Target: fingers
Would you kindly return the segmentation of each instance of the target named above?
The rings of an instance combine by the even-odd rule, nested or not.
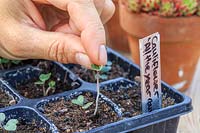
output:
[[[104,24],[113,16],[115,9],[115,7],[112,1],[113,0],[94,0],[94,3],[97,10],[99,14],[103,24]],[[61,0],[32,0],[39,3],[48,4],[52,4],[57,7],[63,10],[66,10],[67,6],[66,3],[67,5],[67,1]]]
[[[103,21],[106,22],[110,19],[113,14],[114,10],[114,6],[110,0],[105,0],[101,1],[97,0],[87,0],[81,1],[83,0],[76,0],[72,1],[68,0],[46,0],[50,3],[59,8],[63,10],[67,10],[69,12],[71,19],[72,23],[68,25],[69,24],[57,26],[54,30],[67,33],[73,33],[77,34],[78,32],[76,31],[79,31],[81,38],[83,44],[86,51],[93,63],[101,65],[105,64],[107,62],[107,58],[106,51],[104,45],[106,44],[105,33],[103,25],[101,20],[99,16],[99,14],[103,14]]]
[[[101,16],[103,9],[104,9],[105,3],[107,0],[94,0],[94,3],[99,15]]]
[[[104,28],[98,13],[100,10],[97,11],[96,7],[92,0],[49,0],[45,3],[49,4],[49,3],[53,4],[61,9],[66,9],[69,13],[71,18],[70,23],[70,27],[72,31],[79,32],[80,36],[72,34],[67,34],[55,32],[48,32],[42,30],[45,26],[40,15],[34,6],[29,3],[22,8],[28,8],[28,10],[23,10],[23,12],[15,10],[21,13],[21,17],[26,17],[15,21],[12,21],[15,19],[9,19],[5,25],[8,23],[12,24],[9,26],[11,27],[5,26],[3,30],[8,32],[2,32],[1,37],[3,41],[1,41],[6,56],[9,56],[9,58],[22,59],[30,58],[35,59],[46,59],[58,61],[64,63],[78,63],[89,68],[91,67],[91,63],[102,65],[106,64],[107,60],[107,54],[105,46],[106,42]],[[31,13],[31,7],[35,11]],[[41,0],[37,0],[37,2],[44,2]],[[29,18],[30,17],[28,21],[24,18]],[[29,21],[33,20],[33,23]]]
[[[108,22],[111,18],[113,15],[115,11],[115,7],[112,1],[110,0],[105,0],[105,3],[101,13],[101,19],[104,24]]]
[[[115,8],[115,7],[111,0],[104,0],[104,2],[103,2],[100,0],[95,0],[95,5],[98,11],[98,12],[101,16],[102,23],[104,24],[109,21],[113,14],[114,14]],[[63,21],[56,25],[52,30],[55,31],[66,33],[77,34],[75,35],[80,35],[81,32],[80,31],[70,19],[69,24],[68,23]]]
[[[81,32],[75,25],[70,18],[69,23],[65,21],[62,21],[58,24],[54,26],[51,30],[53,31],[65,33],[69,34],[73,34],[79,36],[81,35]]]
[[[27,6],[26,10],[27,8],[27,14],[30,14],[30,17],[33,19],[31,20],[35,23],[34,27],[35,26],[41,29],[45,30],[46,28],[45,21],[44,23],[43,19],[41,15],[35,6],[31,1],[24,1],[24,4],[26,8]]]
[[[33,50],[35,54],[31,55],[35,58],[41,58],[46,59],[53,60],[64,63],[77,63],[84,66],[88,68],[90,68],[91,64],[91,62],[89,58],[86,54],[86,52],[81,42],[81,39],[78,37],[74,35],[70,34],[66,34],[54,32],[48,32],[36,29],[33,29],[31,33],[32,39],[36,38],[39,40],[38,41],[33,43]],[[43,56],[38,56],[41,55]]]
[[[106,44],[105,33],[103,25],[97,11],[95,6],[92,0],[83,0],[85,1],[79,0],[73,0],[75,1],[67,0],[47,0],[48,2],[57,7],[63,10],[67,10],[69,13],[71,20],[77,28],[81,33],[81,41],[85,49],[87,54],[93,63],[100,65],[102,65],[106,64],[107,60],[107,54],[106,49],[104,45]]]
[[[25,25],[18,25],[14,27],[18,36],[15,36],[12,31],[5,36],[8,38],[13,38],[3,44],[6,45],[6,50],[9,55],[7,57],[15,59],[23,59],[27,58],[32,59],[44,59],[57,61],[63,63],[75,63],[79,64],[88,68],[90,68],[91,64],[91,62],[89,58],[86,54],[85,50],[81,42],[80,38],[74,35],[66,34],[55,32],[49,32]]]
[[[104,45],[106,44],[105,33],[104,28],[98,13],[94,4],[92,0],[73,0],[75,1],[67,0],[48,0],[50,3],[64,10],[66,8],[69,14],[72,21],[79,31],[81,31],[81,41],[85,49],[87,54],[90,58],[93,63],[100,65],[102,65],[106,64],[107,60],[106,50]]]
[[[92,63],[100,65],[105,65],[107,61],[107,54],[106,49],[104,45],[106,44],[105,33],[104,27],[100,17],[99,14],[103,14],[103,22],[107,22],[113,14],[114,10],[112,2],[109,0],[100,0],[102,1],[96,0],[73,0],[75,1],[67,0],[46,0],[46,2],[51,4],[63,10],[64,10],[68,11],[71,19],[69,24],[64,24],[56,26],[55,30],[61,32],[68,33],[72,33],[76,35],[80,35],[81,37],[81,42],[83,45],[87,54],[92,62]],[[41,3],[42,0],[40,0]],[[109,8],[111,9],[106,9]]]
[[[68,6],[68,11],[72,20],[80,31],[81,31],[81,39],[85,49],[92,62],[95,64],[101,65],[105,65],[107,61],[107,53],[104,45],[106,44],[105,33],[103,25],[94,4],[91,0],[85,0],[87,1],[82,1],[78,3],[74,2],[69,3]],[[79,11],[79,12],[76,11],[80,10]]]

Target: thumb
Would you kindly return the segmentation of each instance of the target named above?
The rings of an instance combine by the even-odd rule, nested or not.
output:
[[[104,45],[106,44],[105,32],[101,19],[95,6],[95,4],[93,0],[39,0],[42,1],[46,1],[51,4],[63,10],[65,10],[69,12],[70,18],[79,31],[81,31],[81,42],[82,42],[85,49],[92,62],[99,65],[105,65],[107,61],[107,54],[106,49]]]
[[[25,26],[25,28],[21,28],[21,29],[26,31],[21,31],[21,33],[27,33],[25,34],[21,34],[21,39],[23,39],[24,40],[22,45],[21,46],[23,53],[21,56],[25,56],[26,58],[39,59],[44,59],[57,61],[63,63],[77,63],[88,68],[90,68],[91,64],[91,62],[89,58],[86,54],[85,50],[81,42],[81,41],[80,37],[71,34],[67,34],[55,32],[51,32],[45,31],[31,27]],[[29,44],[28,47],[27,46],[26,48],[27,44]]]

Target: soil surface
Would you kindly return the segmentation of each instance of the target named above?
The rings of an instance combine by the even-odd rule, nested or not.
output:
[[[57,69],[53,64],[52,62],[48,61],[40,61],[37,65],[42,71],[41,70],[41,74],[47,74],[51,72],[51,78],[46,82],[45,86],[46,90],[48,89],[48,85],[49,81],[53,81],[52,80],[56,82],[55,91],[52,90],[47,94],[50,95],[54,94],[59,93],[70,90],[77,88],[79,85],[78,83],[74,82],[68,80],[66,76],[62,79],[61,80],[61,75],[57,70]],[[16,82],[16,88],[22,96],[32,99],[36,98],[40,98],[44,96],[43,93],[43,86],[41,85],[36,85],[35,82],[39,81],[39,74],[38,77],[33,78],[31,81],[25,84],[17,84]]]
[[[131,88],[125,89],[120,89],[115,91],[111,90],[101,90],[101,93],[108,97],[109,98],[121,108],[123,113],[123,117],[132,117],[138,115],[142,113],[141,100],[141,91],[140,87],[136,87],[136,86]],[[162,98],[162,106],[163,108],[168,106],[176,104],[175,103],[175,99],[172,98],[167,96],[167,94],[164,94]]]
[[[10,96],[4,92],[3,93],[2,89],[0,89],[0,108],[2,108],[16,104],[16,101]]]
[[[70,100],[60,99],[62,100],[53,103],[49,103],[44,106],[44,114],[50,119],[51,119],[58,128],[60,132],[70,133],[75,132],[80,132],[85,131],[101,126],[111,123],[118,120],[119,119],[116,114],[106,103],[101,100],[99,101],[99,105],[97,114],[98,115],[94,116],[95,104],[94,102],[89,108],[84,110],[80,106],[73,104]],[[90,93],[83,94],[86,103],[95,101],[95,97]]]
[[[106,79],[100,79],[100,82],[102,82],[113,79],[121,77],[128,78],[129,78],[129,70],[126,70],[114,61],[112,61],[112,66],[110,71],[105,73],[100,72],[100,74],[105,74],[109,77]],[[82,79],[85,81],[89,82],[94,83],[96,82],[96,78],[95,77],[96,71],[90,70],[87,69],[77,65],[73,65],[75,66],[71,68],[73,69],[69,69],[72,71],[76,74]]]
[[[19,120],[19,124],[17,125],[17,129],[16,133],[45,133],[49,132],[47,128],[43,126],[38,126],[41,124],[36,123],[34,119],[31,123],[28,123],[28,125],[25,121],[21,120]]]
[[[11,62],[10,62],[6,64],[0,64],[0,70],[7,70],[14,69],[18,67],[22,67],[29,64],[33,66],[38,65],[36,64],[40,61],[38,60],[22,60],[24,61],[20,61],[19,64],[15,64]]]
[[[124,115],[122,116],[125,117],[130,117],[135,116],[141,114],[141,90],[139,88],[135,87],[131,88],[125,89],[120,89],[115,91],[111,90],[101,90],[100,92],[109,98],[120,107]]]

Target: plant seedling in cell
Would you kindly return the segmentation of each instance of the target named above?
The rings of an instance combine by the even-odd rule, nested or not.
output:
[[[83,95],[79,95],[77,99],[72,99],[71,103],[72,102],[74,104],[78,105],[82,107],[82,109],[87,109],[94,103],[92,102],[85,103],[86,100],[85,99]]]
[[[0,129],[10,132],[8,131],[16,131],[17,127],[18,122],[19,123],[17,119],[12,119],[8,120],[8,121],[4,126],[4,122],[6,118],[6,115],[4,113],[0,113]]]
[[[4,70],[4,66],[2,65],[7,64],[10,62],[9,60],[4,58],[0,58],[0,65],[2,70]]]
[[[11,60],[11,61],[13,64],[17,65],[22,61],[18,60]]]
[[[104,66],[100,66],[93,64],[91,66],[92,70],[95,70],[97,72],[95,76],[95,77],[97,81],[97,90],[96,105],[94,115],[96,115],[98,109],[98,105],[99,97],[100,93],[99,80],[100,79],[106,80],[108,77],[105,73],[109,72],[111,70],[112,62],[108,61],[108,63]],[[100,74],[101,71],[103,74]]]
[[[98,71],[102,71],[100,70],[104,67],[102,66],[97,65],[93,64],[92,64],[91,66],[92,70]]]
[[[52,90],[53,94],[54,93],[56,88],[55,89],[56,83],[56,82],[52,80],[48,82],[48,87],[46,90],[45,86],[47,82],[51,77],[51,73],[47,73],[49,74],[41,74],[39,77],[39,81],[35,82],[36,85],[42,85],[43,89],[43,95],[46,96],[47,96],[50,90]]]
[[[7,64],[9,69],[10,65],[11,67],[11,64],[19,65],[18,64],[22,61],[18,60],[11,60],[4,58],[0,58],[0,65],[2,70],[4,70],[4,65]]]
[[[105,73],[110,71],[112,67],[112,62],[110,61],[108,61],[106,65],[102,67],[101,72],[105,72]]]
[[[10,62],[10,60],[4,58],[0,58],[0,64],[6,64]]]
[[[112,68],[112,62],[110,61],[108,61],[106,65],[101,68],[100,73],[102,73],[98,75],[99,77],[99,78],[103,80],[107,80],[108,79],[108,75],[107,74]],[[97,75],[96,76],[95,74],[95,78],[98,78],[96,77]]]

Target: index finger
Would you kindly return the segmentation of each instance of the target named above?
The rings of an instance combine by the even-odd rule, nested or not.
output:
[[[44,1],[49,3],[63,10],[67,10],[68,11],[72,21],[81,32],[81,40],[88,55],[91,60],[94,64],[101,65],[105,65],[107,61],[107,54],[105,46],[106,42],[105,31],[101,20],[97,10],[93,1],[94,0],[42,0]]]
[[[81,31],[81,39],[85,49],[92,62],[99,65],[105,65],[107,61],[107,54],[105,46],[104,46],[106,43],[105,31],[102,22],[94,4],[92,0],[88,0],[84,1],[81,0],[80,2],[70,2],[68,5],[68,11],[70,16],[72,20],[75,24],[77,28]]]

